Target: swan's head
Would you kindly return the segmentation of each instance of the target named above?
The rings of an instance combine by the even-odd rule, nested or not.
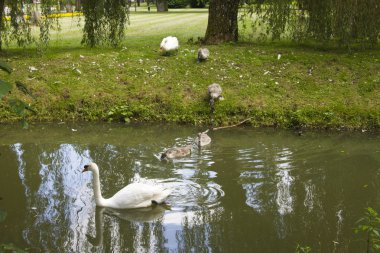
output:
[[[92,162],[84,166],[84,168],[82,172],[83,174],[83,172],[92,171],[98,170],[98,167],[96,163],[92,163]]]

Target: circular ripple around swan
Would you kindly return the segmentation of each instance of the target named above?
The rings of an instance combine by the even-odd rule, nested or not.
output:
[[[169,204],[175,209],[182,210],[187,209],[191,209],[205,206],[210,207],[218,206],[220,203],[220,199],[224,196],[224,192],[221,188],[221,186],[213,182],[207,182],[203,185],[194,182],[190,180],[182,179],[168,179],[157,182],[165,187],[171,189],[172,193],[168,199]]]

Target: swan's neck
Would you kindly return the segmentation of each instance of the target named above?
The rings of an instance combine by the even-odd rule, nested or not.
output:
[[[99,172],[98,170],[94,170],[93,173],[93,188],[95,197],[96,205],[99,206],[105,206],[105,204],[106,200],[102,197],[100,185]]]

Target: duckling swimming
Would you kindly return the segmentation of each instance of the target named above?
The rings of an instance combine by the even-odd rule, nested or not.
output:
[[[192,149],[192,145],[188,145],[188,146],[181,147],[177,147],[171,148],[165,151],[161,154],[161,159],[165,159],[166,158],[171,159],[184,157],[191,154]]]
[[[211,143],[211,139],[207,134],[207,133],[209,130],[204,131],[206,132],[200,132],[197,137],[194,141],[194,143],[200,147],[205,146]]]

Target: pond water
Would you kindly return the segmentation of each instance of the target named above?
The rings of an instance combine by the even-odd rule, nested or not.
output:
[[[364,252],[366,247],[364,236],[355,234],[353,229],[367,206],[379,208],[380,188],[380,136],[366,133],[348,133],[306,132],[300,136],[291,131],[283,131],[272,129],[234,128],[209,132],[213,142],[200,150],[196,150],[186,158],[164,161],[158,159],[161,152],[170,147],[190,144],[201,129],[187,126],[150,125],[84,124],[80,125],[60,124],[32,125],[29,130],[23,130],[17,125],[0,126],[0,244],[12,244],[32,252],[295,252],[297,245],[308,246],[315,252]],[[132,210],[114,210],[95,207],[91,173],[81,173],[83,166],[90,161],[96,162],[100,169],[100,178],[103,196],[108,198],[130,182],[141,181],[170,187],[173,191],[165,206]]]

